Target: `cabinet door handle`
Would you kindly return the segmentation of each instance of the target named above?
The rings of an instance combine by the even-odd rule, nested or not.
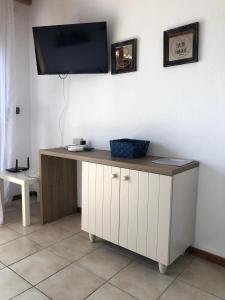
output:
[[[111,179],[117,178],[118,176],[118,175],[114,173],[115,174],[111,174]]]
[[[122,178],[123,181],[128,181],[130,179],[128,175],[124,176]]]

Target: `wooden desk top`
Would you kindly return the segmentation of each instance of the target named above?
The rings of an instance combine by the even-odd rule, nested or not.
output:
[[[167,165],[162,165],[153,163],[152,161],[160,157],[156,156],[148,156],[141,158],[129,159],[119,158],[115,158],[111,157],[110,151],[102,150],[97,149],[90,152],[70,152],[63,148],[55,148],[51,149],[43,149],[39,151],[40,155],[52,156],[62,158],[95,163],[113,166],[122,168],[133,169],[135,170],[164,175],[171,176],[199,166],[199,161],[194,161],[186,165],[180,167]]]

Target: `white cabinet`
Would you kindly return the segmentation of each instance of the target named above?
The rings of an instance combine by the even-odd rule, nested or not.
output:
[[[90,233],[91,237],[97,236],[159,262],[160,272],[165,272],[167,266],[172,263],[175,259],[185,251],[188,246],[192,245],[194,236],[195,214],[197,187],[198,167],[173,176],[168,176],[92,163],[82,162],[82,229]]]

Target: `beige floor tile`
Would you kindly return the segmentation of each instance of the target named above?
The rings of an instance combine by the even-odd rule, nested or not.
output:
[[[5,214],[4,215],[4,222],[7,226],[10,223],[20,222],[21,221],[22,223],[22,212],[15,208],[11,208],[10,210],[6,210]]]
[[[41,226],[40,221],[35,219],[31,217],[31,225],[29,226],[24,227],[22,224],[22,220],[18,222],[10,223],[7,224],[7,227],[23,235],[26,235],[38,230],[41,229],[42,225]]]
[[[50,223],[52,224],[43,225],[41,229],[34,232],[28,235],[28,237],[42,246],[45,247],[49,246],[54,243],[62,240],[69,237],[78,232],[79,232],[80,229],[74,228],[69,228],[60,223]]]
[[[138,258],[141,256],[131,251],[119,246],[108,242],[107,245],[107,247],[109,247],[117,252],[118,252],[123,255],[127,256],[131,259],[133,260]]]
[[[171,276],[161,274],[149,265],[135,261],[110,280],[111,283],[125,291],[141,300],[155,300],[171,283],[175,279]]]
[[[31,216],[35,216],[34,217],[40,216],[40,203],[37,202],[37,201],[33,201],[35,202],[31,203],[30,210]]]
[[[40,215],[40,202],[37,202],[37,198],[35,197],[30,197],[30,209],[31,215]],[[17,210],[21,215],[22,209],[22,201],[20,198],[19,200],[15,200],[11,202],[9,206],[6,207],[6,213],[11,211],[13,210]]]
[[[89,240],[89,236],[88,232],[82,230],[77,234]]]
[[[13,298],[15,300],[48,300],[49,298],[47,297],[42,293],[36,289],[34,288],[32,288],[19,295]]]
[[[201,290],[188,285],[177,280],[166,290],[166,292],[158,299],[163,300],[210,300],[218,300],[220,299],[207,293]]]
[[[12,230],[5,226],[1,226],[0,229],[0,245],[1,245],[17,238],[22,235],[20,235],[20,234]]]
[[[32,286],[29,284],[19,276],[17,275],[12,271],[7,268],[5,268],[0,271],[0,299],[3,300],[7,300],[17,295],[30,288]]]
[[[37,203],[36,198],[31,197],[30,203],[31,219],[31,225],[26,227],[22,226],[22,207],[21,200],[17,200],[12,202],[11,206],[10,206],[6,208],[5,217],[5,223],[7,227],[23,235],[29,234],[30,233],[41,228],[40,215],[40,203]]]
[[[16,273],[20,275],[32,284],[35,285],[49,276],[58,271],[67,265],[69,262],[63,258],[59,257],[52,253],[46,250],[43,250],[18,262],[12,265],[11,264],[11,269],[13,269]]]
[[[4,265],[3,265],[0,261],[0,270],[4,268],[6,266]]]
[[[22,223],[22,209],[16,208],[13,209],[7,213],[5,213],[5,217],[4,222],[6,225],[16,223]],[[38,215],[32,215],[32,213],[30,217],[32,222],[32,220],[38,220],[40,223],[40,213],[36,214]]]
[[[18,261],[36,252],[41,249],[41,246],[32,241],[25,237],[22,237],[10,242],[6,244],[0,246],[0,261],[2,261],[5,265],[9,265]]]
[[[70,238],[64,240],[53,245],[48,248],[48,250],[58,255],[66,258],[70,260],[70,261],[74,261],[82,257],[83,256],[88,254],[98,248],[104,245],[104,243],[102,242],[91,243],[90,241],[76,234]]]
[[[80,236],[84,237],[84,238],[89,240],[89,233],[81,230],[78,234]],[[107,241],[102,239],[98,237],[95,238],[95,239],[97,242],[102,241],[103,242],[104,240],[105,243],[109,243]]]
[[[81,266],[101,277],[107,280],[122,269],[123,268],[128,265],[131,261],[127,256],[122,255],[118,252],[108,247],[102,247],[81,259],[77,263]]]
[[[13,201],[10,206],[7,207],[5,213],[5,224],[20,223],[22,223],[22,205],[21,200],[15,200],[17,201]],[[30,206],[31,220],[34,218],[40,218],[40,204],[35,200],[30,200]]]
[[[105,285],[100,288],[88,297],[87,300],[126,300],[133,300],[137,298],[135,298],[122,291],[115,287],[110,284],[106,283]]]
[[[172,276],[177,276],[181,274],[184,271],[190,266],[194,259],[194,256],[193,256],[189,254],[185,254],[177,258],[177,260],[171,264],[168,268],[168,272],[167,273]]]
[[[79,300],[83,299],[95,290],[105,282],[98,277],[91,273],[81,268],[75,264],[72,264],[61,271],[55,274],[49,278],[38,285],[37,287],[47,295],[55,300]]]
[[[221,266],[196,258],[188,268],[184,272],[179,278],[180,279],[185,282],[202,289],[215,295],[219,297],[221,297],[225,299],[225,268]]]
[[[167,276],[174,277],[174,278],[178,276],[179,275],[190,266],[194,259],[194,257],[193,256],[189,254],[186,254],[181,256],[167,268]],[[142,256],[138,256],[140,257],[136,260],[140,263],[146,264],[148,266],[153,270],[155,270],[156,272],[160,272],[159,271],[158,263],[148,258]]]
[[[81,214],[79,213],[75,214],[73,214],[67,217],[63,218],[59,220],[58,219],[58,223],[60,223],[64,225],[66,227],[70,228],[70,229],[74,228],[79,229],[80,232],[81,230]]]

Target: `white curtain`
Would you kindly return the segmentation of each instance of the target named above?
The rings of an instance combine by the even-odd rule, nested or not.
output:
[[[0,0],[0,171],[2,171],[6,168],[12,166],[12,154],[14,141],[13,134],[14,130],[15,106],[14,83],[15,73],[13,69],[14,65],[14,13],[13,0]],[[5,200],[6,202],[10,200],[11,196],[9,189],[9,185],[5,185]],[[0,224],[4,223],[3,222],[3,208],[0,203]]]

